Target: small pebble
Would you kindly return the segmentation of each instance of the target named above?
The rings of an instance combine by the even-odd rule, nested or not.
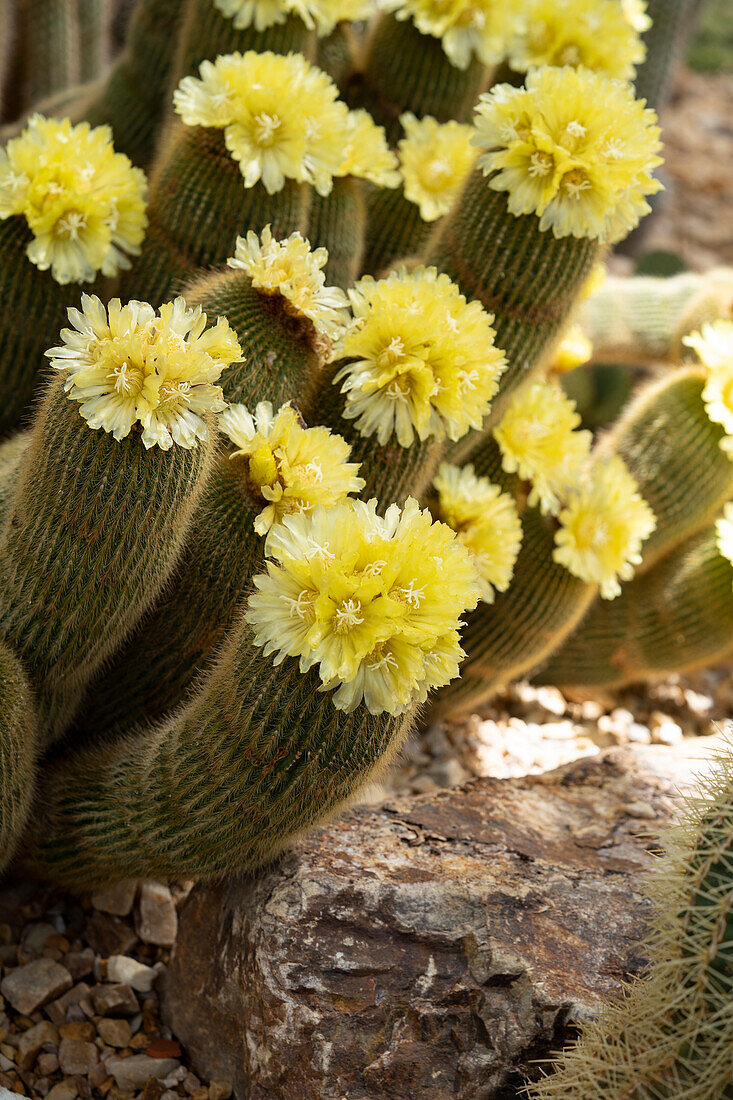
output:
[[[639,801],[627,803],[624,808],[626,813],[630,816],[635,818],[652,820],[656,818],[657,814],[652,805],[647,802]]]
[[[137,892],[137,881],[132,880],[114,884],[106,889],[93,894],[91,899],[93,907],[100,911],[118,916],[125,916],[131,913]]]
[[[107,961],[107,978],[109,982],[127,984],[133,989],[140,992],[150,992],[158,975],[154,969],[129,956],[113,955]]]
[[[97,1031],[102,1040],[111,1047],[120,1048],[128,1047],[132,1037],[132,1030],[129,1022],[125,1019],[118,1019],[110,1018],[99,1020],[97,1024]]]
[[[88,1074],[98,1063],[99,1054],[93,1042],[71,1039],[62,1039],[59,1048],[58,1058],[61,1071],[66,1075]]]
[[[21,1034],[17,1049],[17,1065],[21,1071],[26,1071],[32,1068],[42,1048],[46,1044],[58,1045],[59,1039],[59,1031],[51,1021],[43,1021],[36,1024]]]
[[[175,942],[177,931],[177,914],[170,888],[154,881],[141,883],[137,922],[137,931],[140,938],[146,943],[164,946],[172,946]]]
[[[139,1010],[139,1004],[133,991],[127,984],[103,984],[94,987],[91,991],[91,996],[97,1013],[102,1016],[134,1016]]]
[[[0,985],[0,992],[18,1012],[27,1015],[58,996],[71,987],[72,981],[69,972],[57,962],[49,959],[36,959],[9,972]]]
[[[113,1076],[118,1087],[124,1090],[132,1091],[143,1088],[149,1076],[163,1082],[178,1067],[178,1063],[172,1059],[160,1059],[152,1058],[144,1054],[138,1054],[126,1058],[114,1057],[107,1060],[106,1066],[108,1071]]]

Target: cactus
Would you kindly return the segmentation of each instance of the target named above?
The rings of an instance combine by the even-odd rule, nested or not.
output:
[[[585,1025],[579,1042],[562,1054],[554,1072],[528,1091],[533,1100],[615,1100],[621,1096],[641,1100],[710,1100],[730,1096],[730,1053],[733,1036],[731,1016],[731,896],[733,889],[732,827],[733,823],[733,764],[729,747],[715,763],[714,770],[700,781],[701,793],[684,804],[681,823],[663,838],[667,854],[646,887],[654,911],[653,932],[647,945],[651,961],[646,976],[629,989],[617,1003],[604,1007],[599,1020]]]
[[[36,761],[38,750],[38,729],[31,689],[26,675],[20,663],[9,647],[0,642],[0,875],[7,868],[21,839],[35,795],[36,777]]]
[[[23,78],[23,102],[28,108],[55,93],[78,83],[81,78],[81,34],[78,0],[23,0],[20,12],[24,53],[22,64]]]
[[[610,679],[633,666],[647,676],[705,662],[722,650],[732,589],[728,554],[733,408],[729,394],[725,278],[607,286],[582,305],[597,258],[640,221],[658,187],[659,129],[627,81],[644,50],[615,0],[456,3],[441,14],[424,0],[385,0],[373,18],[360,2],[151,1],[135,8],[125,49],[107,77],[63,95],[73,120],[34,119],[8,145],[0,165],[0,249],[7,274],[0,357],[5,434],[33,425],[0,448],[0,637],[24,667],[37,712],[15,731],[8,783],[37,794],[32,828],[10,825],[20,858],[66,885],[98,884],[112,877],[221,874],[254,867],[345,802],[389,759],[427,701],[440,713],[471,708],[518,675],[562,676],[574,646],[573,674]],[[560,383],[574,321],[603,343],[601,315],[616,299],[631,298],[628,345],[646,343],[676,365],[639,394],[609,431],[594,442]],[[565,49],[509,83],[495,83],[507,57],[520,70],[543,25],[565,36]],[[608,36],[583,37],[589,14],[608,28]],[[149,203],[142,173],[118,152],[150,167]],[[103,19],[85,48],[103,49]],[[655,302],[674,302],[657,324]],[[58,336],[68,306],[73,326]],[[101,16],[106,5],[77,0]]]

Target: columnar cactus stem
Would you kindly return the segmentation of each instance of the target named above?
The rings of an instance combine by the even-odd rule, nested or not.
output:
[[[81,81],[92,81],[105,72],[112,55],[112,24],[115,12],[114,0],[78,0],[79,10],[79,23],[81,39]]]
[[[315,58],[317,43],[316,30],[309,30],[297,15],[288,15],[285,20],[259,31],[252,25],[238,30],[233,19],[223,15],[212,0],[184,0],[184,11],[175,63],[175,84],[186,75],[198,75],[199,65],[204,60],[214,60],[217,56],[252,50],[259,52],[270,51],[283,54],[291,52],[300,53],[310,61]]]
[[[656,108],[663,105],[668,96],[676,62],[682,51],[691,26],[696,0],[647,0],[647,13],[653,24],[644,34],[643,38],[647,48],[647,58],[638,69],[635,83],[638,96],[647,100],[648,104]]]
[[[488,82],[488,73],[484,66],[473,57],[466,69],[458,69],[448,58],[439,39],[419,32],[411,20],[399,20],[389,14],[381,14],[374,22],[367,44],[361,85],[355,83],[351,93],[356,105],[367,107],[377,122],[385,127],[389,140],[395,142],[401,133],[399,118],[407,110],[420,118],[429,115],[441,122],[452,120],[468,121],[478,97]]]
[[[708,527],[677,547],[625,586],[621,596],[612,602],[597,601],[581,625],[542,669],[537,681],[562,687],[613,687],[636,681],[660,679],[669,674],[702,667],[724,658],[733,646],[733,567],[717,548],[715,527]]]
[[[348,716],[336,710],[328,694],[323,695],[315,669],[303,675],[292,657],[277,667],[253,645],[251,627],[240,617],[216,665],[188,706],[167,722],[102,748],[84,751],[48,769],[44,778],[43,820],[31,838],[31,859],[37,873],[63,883],[91,886],[130,877],[217,876],[253,869],[278,852],[290,838],[342,807],[396,751],[411,726],[411,717],[373,716],[362,706]]]
[[[322,246],[328,250],[328,261],[324,269],[328,283],[345,289],[354,284],[362,271],[367,220],[367,203],[364,184],[360,180],[348,177],[334,180],[333,189],[328,196],[313,195],[308,226],[308,237],[313,247]],[[378,189],[379,194],[387,189]]]
[[[509,366],[501,381],[500,393],[492,408],[492,422],[500,416],[507,397],[530,376],[560,330],[599,256],[598,241],[570,236],[558,238],[539,228],[539,219],[533,215],[514,216],[508,210],[506,193],[493,190],[480,169],[474,170],[452,213],[442,220],[423,251],[424,262],[434,264],[457,282],[466,297],[478,299],[494,317],[498,345],[506,352]],[[469,438],[456,449],[459,457],[474,440]]]
[[[268,195],[261,183],[246,189],[239,169],[226,148],[222,130],[188,127],[178,122],[173,129],[152,171],[148,214],[150,222],[141,255],[122,282],[122,292],[126,297],[144,300],[156,305],[170,297],[198,268],[223,264],[234,252],[237,236],[249,228],[259,231],[269,224],[275,237],[279,238],[304,228],[311,199],[311,187],[287,179],[283,188],[274,195]]]
[[[138,0],[129,29],[126,47],[106,80],[86,109],[85,117],[94,125],[106,123],[112,127],[116,149],[127,154],[135,165],[146,168],[152,161],[161,126],[171,109],[170,96],[172,91],[173,61],[183,0]]]
[[[23,60],[24,105],[28,109],[41,100],[79,82],[81,74],[80,26],[78,0],[24,0],[21,9],[23,31],[22,42],[25,49]]]
[[[403,188],[394,189],[382,189],[372,192],[369,197],[366,250],[363,265],[364,272],[377,276],[386,272],[392,264],[402,259],[418,255],[431,235],[435,233],[435,225],[422,219],[418,205],[405,198]]]
[[[707,376],[703,369],[694,367],[683,370],[654,383],[634,400],[616,426],[609,432],[600,448],[600,453],[619,453],[638,484],[639,490],[656,515],[656,529],[645,542],[643,562],[639,572],[650,567],[676,545],[710,523],[733,494],[733,462],[719,445],[726,435],[722,426],[710,420],[702,398]]]
[[[318,40],[316,62],[319,68],[328,73],[341,90],[345,91],[348,87],[348,82],[356,67],[356,60],[360,44],[352,25],[346,22],[339,22],[331,33]]]
[[[14,854],[26,823],[35,792],[35,769],[38,744],[36,719],[30,686],[19,661],[4,643],[0,643],[0,875],[6,869]]]
[[[74,404],[65,396],[63,379],[57,379],[50,388],[39,411],[27,450],[22,459],[0,546],[0,628],[7,643],[15,647],[25,664],[38,699],[40,722],[47,741],[61,732],[88,683],[153,601],[170,574],[209,473],[212,444],[202,444],[190,450],[145,450],[135,433],[118,442],[105,433],[91,431]]]
[[[552,521],[545,518],[535,508],[525,508],[520,514],[523,538],[510,589],[497,595],[493,605],[481,604],[467,618],[461,642],[468,655],[461,668],[461,676],[443,689],[435,702],[433,712],[436,716],[451,713],[470,711],[489,699],[498,689],[540,665],[578,625],[594,599],[597,589],[577,579],[553,560],[554,543]]]

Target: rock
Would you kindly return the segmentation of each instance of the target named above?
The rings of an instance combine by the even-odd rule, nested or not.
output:
[[[55,1085],[48,1093],[45,1100],[74,1100],[78,1095],[78,1091],[76,1083],[72,1080],[65,1080]]]
[[[148,1056],[160,1059],[163,1058],[180,1058],[182,1052],[180,1044],[176,1041],[172,1039],[159,1038],[152,1041],[146,1047],[145,1052]]]
[[[175,905],[170,889],[165,885],[155,882],[144,882],[141,884],[137,926],[137,931],[140,938],[147,943],[169,947],[175,943],[178,923]]]
[[[38,1072],[45,1076],[55,1073],[59,1066],[57,1055],[49,1052],[43,1052],[38,1055],[36,1065]]]
[[[72,980],[68,971],[55,960],[41,958],[32,961],[9,972],[0,985],[0,992],[18,1012],[27,1016],[43,1005],[57,997],[72,986]]]
[[[127,954],[135,944],[138,937],[130,925],[120,917],[95,911],[87,922],[85,932],[88,943],[97,954],[103,957],[108,957],[114,954]]]
[[[208,1094],[209,1100],[228,1100],[232,1093],[232,1086],[230,1082],[214,1080],[209,1083]]]
[[[81,951],[67,953],[62,959],[61,962],[70,973],[75,983],[93,973],[95,955],[91,948],[86,948]]]
[[[71,1006],[79,1004],[87,999],[90,993],[90,988],[85,982],[79,982],[71,989],[61,997],[48,1004],[45,1010],[50,1019],[59,1025],[64,1024],[67,1020],[68,1011]]]
[[[115,884],[106,889],[93,893],[91,899],[94,908],[103,912],[119,916],[125,916],[131,913],[137,892],[137,880],[132,880]]]
[[[650,729],[653,742],[668,745],[675,745],[680,743],[683,738],[683,731],[681,726],[670,717],[662,712],[654,711],[650,718]]]
[[[110,982],[127,984],[133,989],[140,992],[150,992],[157,977],[157,971],[151,967],[144,965],[137,960],[128,956],[114,955],[109,958],[107,965],[107,977]]]
[[[539,1061],[572,1036],[578,1021],[589,1018],[645,963],[639,944],[645,932],[648,904],[640,891],[641,873],[652,865],[653,832],[671,817],[673,792],[689,783],[695,766],[679,751],[657,746],[634,746],[580,759],[554,773],[507,780],[481,779],[466,786],[352,811],[301,841],[295,850],[258,876],[196,886],[182,909],[180,930],[164,990],[164,1017],[203,1079],[232,1080],[236,1098],[251,1100],[407,1100],[491,1100],[518,1094]],[[635,802],[652,806],[656,820],[641,827],[624,809]],[[575,842],[575,834],[592,829],[605,837],[601,845]]]
[[[62,1039],[68,1039],[81,1040],[89,1042],[93,1041],[96,1037],[96,1029],[94,1024],[87,1019],[82,1021],[73,1021],[59,1027],[59,1034]]]
[[[123,1048],[129,1045],[132,1035],[132,1030],[129,1022],[124,1019],[100,1019],[97,1024],[97,1031],[102,1040],[110,1046],[117,1048]]]
[[[102,984],[94,987],[91,991],[91,996],[97,1013],[102,1016],[127,1017],[134,1016],[139,1010],[139,1004],[133,991],[127,984]]]
[[[17,1066],[22,1071],[27,1071],[33,1067],[44,1044],[59,1044],[59,1032],[55,1025],[48,1021],[42,1021],[21,1034],[17,1049]]]
[[[54,926],[44,921],[26,926],[18,952],[18,958],[20,965],[42,956],[47,943],[52,936],[56,935],[56,930]]]
[[[160,1082],[178,1067],[178,1062],[172,1059],[160,1059],[152,1058],[144,1054],[139,1054],[125,1058],[113,1057],[108,1059],[106,1064],[108,1072],[113,1076],[118,1087],[123,1090],[130,1091],[142,1089],[150,1076]]]
[[[88,1074],[99,1062],[99,1053],[93,1042],[68,1038],[63,1038],[59,1046],[59,1063],[62,1073],[69,1076]]]

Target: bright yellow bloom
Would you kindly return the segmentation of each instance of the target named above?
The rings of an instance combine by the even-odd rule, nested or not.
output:
[[[283,23],[293,8],[292,4],[284,0],[214,0],[215,5],[224,16],[233,20],[233,24],[236,29],[245,29],[253,26],[256,31],[262,31],[274,25]]]
[[[630,580],[634,574],[634,566],[642,562],[641,545],[656,527],[655,515],[639,493],[637,484],[620,457],[615,456],[594,465],[584,484],[572,496],[569,503],[559,516],[560,527],[555,536],[556,548],[553,554],[554,560],[565,567],[575,576],[587,583],[599,585],[601,598],[612,599],[621,593],[620,580]]]
[[[339,177],[351,176],[365,179],[378,186],[392,188],[398,187],[401,181],[396,155],[389,149],[384,129],[376,124],[366,110],[360,109],[350,112],[348,141],[343,152],[343,159],[337,173]]]
[[[637,32],[642,33],[651,28],[652,24],[652,20],[647,13],[647,7],[646,0],[620,0],[621,6],[624,16],[630,24]]]
[[[593,344],[578,324],[571,324],[564,331],[559,342],[554,350],[551,365],[554,373],[567,373],[588,362],[593,354]]]
[[[287,179],[311,183],[321,195],[327,195],[331,191],[333,176],[338,173],[349,137],[350,121],[348,107],[338,99],[338,90],[329,77],[298,54],[280,55],[247,51],[218,57],[214,63],[205,60],[200,67],[200,78],[184,77],[174,95],[174,106],[186,125],[222,128],[227,148],[239,166],[246,187],[251,187],[261,180],[269,194],[281,191]]]
[[[541,66],[581,66],[615,79],[629,80],[634,78],[636,66],[645,59],[646,50],[639,34],[627,19],[618,0],[530,0],[521,4],[516,33],[509,51],[509,59],[513,68],[522,72]]]
[[[733,322],[721,319],[704,325],[701,331],[685,337],[682,342],[692,348],[698,355],[707,372],[707,380],[702,395],[708,417],[712,422],[721,424],[726,434],[719,444],[733,459]]]
[[[466,69],[474,56],[486,66],[494,65],[504,57],[511,27],[510,6],[497,0],[377,0],[383,10],[393,12],[398,20],[412,19],[420,33],[441,39],[443,48],[451,63],[461,69]]]
[[[289,14],[298,15],[309,29],[316,29],[319,36],[329,35],[339,21],[365,19],[369,17],[372,7],[368,0],[214,0],[216,7],[228,18],[232,18],[235,29],[244,29],[252,26],[259,32],[271,26],[283,23]]]
[[[501,451],[505,470],[531,482],[533,487],[529,500],[532,505],[538,504],[544,513],[556,514],[563,498],[577,484],[590,452],[592,437],[589,431],[577,430],[581,420],[573,402],[555,381],[536,381],[523,386],[512,398],[494,434]]]
[[[450,210],[476,160],[477,154],[471,143],[474,132],[473,127],[453,121],[441,124],[429,116],[420,120],[410,113],[404,113],[400,120],[406,135],[398,144],[405,198],[419,206],[421,218],[427,222],[440,218]]]
[[[326,248],[311,250],[309,242],[298,232],[279,242],[272,238],[270,227],[266,226],[260,237],[253,231],[237,239],[235,256],[227,261],[230,268],[245,270],[252,280],[252,285],[266,295],[278,295],[282,297],[285,311],[295,316],[308,318],[317,331],[335,339],[344,330],[349,319],[348,300],[342,289],[325,286],[325,276],[322,270],[329,258]]]
[[[472,554],[478,571],[481,597],[486,603],[493,603],[496,590],[503,592],[509,587],[522,540],[522,528],[513,497],[485,478],[476,476],[472,464],[462,468],[443,463],[433,484],[438,494],[438,517],[455,531],[458,539]]]
[[[473,560],[446,525],[436,522],[410,498],[402,511],[393,504],[382,519],[376,514],[376,502],[349,501],[286,518],[269,535],[267,573],[254,577],[255,592],[249,601],[248,622],[253,626],[255,642],[279,663],[287,656],[299,659],[302,672],[317,666],[324,690],[337,689],[333,698],[337,708],[351,712],[363,699],[370,712],[399,714],[427,697],[428,691],[455,678],[462,655],[458,633],[462,613],[476,606],[479,594]]]
[[[103,125],[92,130],[85,121],[73,127],[68,119],[59,121],[34,115],[20,136],[9,141],[5,150],[0,149],[0,219],[23,215],[35,238],[27,247],[28,258],[41,270],[51,270],[52,277],[61,284],[92,281],[100,271],[109,277],[130,266],[128,255],[138,255],[147,224],[145,209],[146,178],[124,155],[114,152],[111,129]]]
[[[91,428],[107,430],[119,441],[129,434],[136,422],[142,426],[142,441],[146,449],[156,445],[167,451],[174,443],[189,450],[207,437],[210,414],[222,411],[226,405],[220,388],[215,384],[224,368],[242,357],[240,346],[227,321],[221,318],[207,330],[207,317],[200,308],[189,309],[182,297],[160,307],[158,315],[149,304],[133,301],[123,307],[118,299],[113,299],[106,308],[97,296],[82,295],[82,310],[68,309],[72,328],[61,331],[62,344],[47,351],[52,366],[67,373],[65,388],[70,399],[80,403],[80,412]]]
[[[358,476],[359,464],[347,462],[351,449],[344,439],[323,427],[304,428],[297,412],[290,404],[283,405],[275,414],[270,402],[260,402],[253,416],[243,404],[231,405],[220,417],[220,428],[236,446],[230,458],[246,457],[248,481],[255,493],[267,503],[253,524],[258,534],[265,535],[286,515],[310,511],[318,505],[329,506],[341,501],[350,493],[360,491],[366,483]]]
[[[661,145],[655,112],[645,108],[644,101],[635,100],[631,86],[583,69],[545,67],[529,72],[524,89],[499,84],[481,98],[477,111],[475,144],[485,151],[477,162],[489,179],[490,188],[508,193],[508,209],[515,215],[536,213],[542,230],[551,230],[556,237],[572,236],[615,242],[627,234],[650,209],[646,197],[662,188],[650,173],[663,162],[658,155]]]
[[[727,503],[724,508],[723,516],[716,521],[717,545],[719,552],[733,565],[733,503]]]
[[[345,417],[356,420],[356,427],[363,436],[375,435],[382,446],[395,435],[400,446],[410,447],[416,435],[421,441],[431,436],[456,440],[472,428],[480,428],[507,362],[495,343],[491,317],[476,300],[469,303],[445,274],[438,274],[434,268],[418,268],[408,273],[403,268],[378,282],[367,276],[349,291],[355,322],[339,341],[333,359],[351,359],[335,376],[346,396]]]

